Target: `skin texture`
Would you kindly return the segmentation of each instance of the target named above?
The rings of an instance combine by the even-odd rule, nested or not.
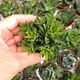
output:
[[[21,52],[22,48],[23,47],[19,46],[17,48],[17,44],[23,39],[23,36],[18,34],[19,30],[19,26],[17,26],[21,23],[27,23],[34,22],[36,18],[36,16],[30,15],[31,14],[27,15],[15,14],[17,15],[13,15],[6,18],[0,22],[0,80],[11,80],[15,75],[26,67],[30,66],[34,64],[36,64],[42,61],[44,59],[40,59],[42,58],[36,53],[33,53],[29,55],[28,54],[27,52]]]

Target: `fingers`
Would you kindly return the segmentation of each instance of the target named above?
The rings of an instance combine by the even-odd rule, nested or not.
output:
[[[13,37],[12,33],[7,29],[3,29],[2,32],[1,36],[4,41],[6,42]]]
[[[10,30],[12,30],[18,26],[18,24],[22,23],[26,23],[33,22],[36,18],[36,16],[28,14],[29,15],[16,14],[14,15],[13,15],[9,17],[8,17],[2,21],[1,21],[0,25],[1,24],[3,28],[6,27]],[[5,25],[6,25],[6,26],[5,27]]]
[[[18,46],[17,48],[16,44],[12,44],[14,45],[10,45],[9,48],[10,51],[19,52],[23,52],[23,48],[24,49],[22,46]]]
[[[14,43],[14,45],[9,46],[10,51],[18,52],[17,51],[17,47]]]
[[[19,27],[14,28],[12,31],[11,31],[13,35],[17,35],[20,30]]]
[[[7,45],[10,46],[15,44],[15,45],[19,43],[23,38],[23,35],[17,35],[15,36],[6,42]]]
[[[14,36],[14,37],[16,44],[20,42],[23,38],[23,35],[18,35]]]
[[[12,45],[10,46],[9,47],[10,51],[18,52],[22,52],[23,51],[23,47],[22,46],[18,46],[18,48],[16,45]]]
[[[42,61],[43,59],[36,53],[28,55],[29,54],[23,53],[19,53],[18,57],[17,58],[20,64],[20,68],[19,71],[20,71],[25,68],[34,64],[36,64]]]
[[[17,52],[22,52],[24,48],[25,47],[19,46],[17,48]]]

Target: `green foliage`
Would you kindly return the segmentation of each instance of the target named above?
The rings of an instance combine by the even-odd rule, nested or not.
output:
[[[23,46],[27,49],[25,50],[28,50],[30,52],[38,52],[36,51],[40,52],[41,57],[42,56],[46,56],[44,57],[48,60],[49,59],[50,61],[52,55],[53,57],[57,55],[55,54],[57,54],[59,50],[59,46],[60,46],[62,42],[61,43],[60,36],[64,33],[62,32],[63,28],[63,24],[61,22],[57,21],[55,17],[53,15],[49,14],[48,15],[44,15],[46,16],[40,18],[40,17],[37,19],[35,23],[29,24],[26,25],[27,29],[25,30],[23,30],[25,26],[25,24],[22,28],[21,26],[22,33],[25,32],[23,33],[27,35],[24,36],[25,42],[25,43],[24,42],[23,40],[23,43],[26,44],[26,45]]]
[[[22,34],[24,35],[24,39],[22,41],[19,45],[21,45],[25,47],[24,50],[30,52],[36,52],[40,54],[41,56],[45,56],[46,60],[46,61],[50,61],[51,63],[50,65],[44,68],[43,69],[42,73],[40,74],[43,79],[44,80],[53,80],[54,78],[58,78],[60,80],[80,80],[80,77],[77,77],[77,75],[73,76],[75,74],[66,74],[61,67],[58,66],[55,68],[51,65],[52,63],[55,64],[57,60],[59,54],[61,50],[68,49],[66,50],[76,49],[77,51],[77,56],[78,54],[80,58],[80,20],[79,13],[75,13],[80,11],[80,4],[79,6],[80,1],[78,0],[44,0],[3,0],[1,5],[0,8],[3,13],[3,16],[8,16],[12,14],[32,14],[37,15],[37,18],[35,22],[30,24],[20,24],[21,27],[19,28],[21,29],[20,34]],[[26,69],[27,74],[28,73],[32,73],[32,76],[26,78],[25,80],[37,80],[36,76],[35,71],[39,65],[35,65],[35,66],[30,67]],[[69,24],[69,27],[74,20],[77,19],[76,24],[72,29],[65,29],[64,25],[65,26],[68,27]],[[19,73],[13,80],[18,80],[20,77]],[[54,18],[54,14],[57,9],[59,10],[59,13],[55,15],[57,16],[55,17]],[[73,60],[72,56],[69,56],[69,59],[70,57],[72,63],[76,62]],[[65,65],[66,65],[68,61],[67,56],[66,57],[63,61],[67,62],[66,63]],[[61,9],[57,7],[61,6],[59,5],[63,5],[60,7],[62,7]],[[73,6],[70,8],[71,4]]]
[[[71,54],[74,54],[68,51],[66,51],[62,58],[62,65],[67,68],[72,68],[73,67],[74,68],[77,61],[77,58],[73,55]]]
[[[63,42],[62,45],[63,48],[71,49],[72,48],[77,48],[78,42],[80,41],[79,38],[80,36],[78,32],[78,29],[74,28],[75,29],[69,29],[65,31],[62,37],[61,37]],[[65,43],[66,43],[66,44],[65,45]]]
[[[11,80],[19,80],[20,78],[20,74],[18,74]]]
[[[0,7],[3,12],[4,16],[8,16],[12,14],[18,14],[16,13],[21,14],[32,14],[39,15],[40,16],[45,14],[43,13],[49,13],[54,12],[55,9],[57,5],[58,1],[58,0],[57,1],[53,0],[44,0],[40,1],[36,0],[4,0],[3,2],[2,0],[2,5]]]
[[[80,13],[80,4],[79,6],[80,2],[79,0],[76,0],[76,4],[75,2],[76,7],[76,11]]]
[[[63,74],[65,75],[61,78],[59,79],[62,80],[80,80],[80,76],[74,75],[76,74],[71,75],[73,74]]]
[[[0,8],[2,11],[4,16],[9,16],[10,15],[18,12],[18,8],[17,10],[18,7],[16,3],[14,1],[10,0],[6,0],[2,1],[2,3],[0,7]]]
[[[64,10],[64,11],[59,13],[57,17],[59,17],[57,18],[65,24],[68,24],[69,23],[75,19],[77,18],[77,17],[73,11],[69,10]]]
[[[55,80],[56,77],[62,77],[63,75],[63,69],[55,67],[51,66],[53,65],[48,65],[47,67],[43,68],[42,73],[41,71],[41,76],[43,79],[44,80]],[[47,78],[46,79],[46,77],[47,77]]]

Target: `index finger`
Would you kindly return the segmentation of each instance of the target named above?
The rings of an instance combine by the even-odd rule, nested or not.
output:
[[[16,14],[11,16],[10,16],[6,18],[2,21],[0,22],[2,23],[0,23],[3,28],[7,27],[9,30],[12,30],[16,27],[21,23],[24,23],[22,24],[31,22],[35,21],[36,17],[36,16],[28,14],[29,15]]]

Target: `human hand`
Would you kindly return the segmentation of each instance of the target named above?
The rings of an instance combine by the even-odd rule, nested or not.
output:
[[[17,44],[22,40],[23,36],[16,33],[19,31],[19,26],[17,26],[21,23],[27,23],[35,21],[36,17],[32,15],[25,15],[15,14],[17,15],[13,15],[4,19],[4,20],[0,22],[0,80],[9,80],[15,76],[18,72],[24,69],[24,68],[40,62],[41,61],[41,57],[37,54],[36,53],[28,55],[28,53],[22,52],[21,51],[22,47],[18,46],[20,47],[17,47]]]

